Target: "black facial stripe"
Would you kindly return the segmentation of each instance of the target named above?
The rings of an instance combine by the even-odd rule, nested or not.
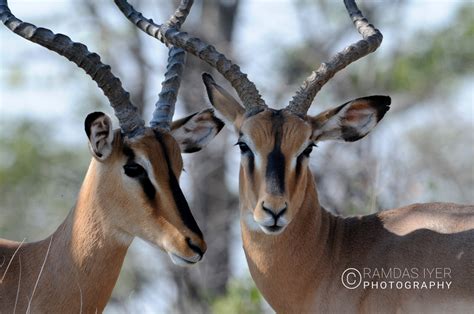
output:
[[[154,201],[156,196],[156,190],[145,171],[144,173],[134,178],[139,181],[139,182],[145,194],[149,201]],[[123,151],[124,155],[128,157],[128,159],[127,163],[134,163],[135,161],[135,154],[133,150],[129,147],[125,145],[124,144]]]
[[[145,194],[150,201],[154,201],[155,199],[156,194],[156,190],[149,178],[147,174],[146,173],[144,174],[137,177],[137,178]]]
[[[251,153],[248,157],[248,169],[250,177],[253,178],[254,168],[255,168],[254,155],[252,154]]]
[[[285,187],[285,158],[281,151],[279,146],[275,146],[274,150],[268,155],[266,174],[267,186],[267,192],[280,195],[284,193]]]
[[[281,150],[282,132],[282,127],[284,120],[281,110],[272,111],[272,119],[273,131],[275,138],[275,145],[273,149],[268,156],[267,163],[266,175],[267,185],[267,192],[280,195],[284,193],[285,189],[285,158]]]
[[[170,187],[172,192],[177,209],[184,224],[187,227],[193,232],[197,234],[202,237],[203,236],[201,231],[192,215],[191,211],[179,185],[179,183],[171,167],[170,159],[165,145],[162,139],[162,136],[159,132],[155,131],[155,135],[156,139],[160,142],[167,165],[168,169]]]

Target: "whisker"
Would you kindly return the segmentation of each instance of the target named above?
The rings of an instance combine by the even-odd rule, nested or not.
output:
[[[19,245],[10,259],[10,260],[2,277],[0,280],[0,284],[4,282],[3,281],[13,260],[15,256],[19,250],[26,240],[26,238],[24,238],[20,243]],[[3,266],[3,263],[2,264]]]
[[[51,236],[47,251],[42,265],[39,274],[32,292],[31,297],[28,303],[28,306],[26,312],[28,314],[30,313],[31,302],[32,302],[35,292],[39,282],[41,276],[45,266],[47,258],[49,254],[53,238],[53,236]]]
[[[22,270],[21,260],[21,256],[19,254],[19,277],[17,291],[15,302],[14,306],[13,313],[14,314],[16,313],[16,309],[18,301],[20,289],[21,280]]]

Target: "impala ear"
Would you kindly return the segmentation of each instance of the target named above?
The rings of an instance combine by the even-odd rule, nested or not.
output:
[[[109,116],[102,112],[93,112],[88,115],[85,120],[84,127],[89,140],[89,147],[92,155],[99,161],[103,161],[109,157],[112,151],[113,145],[112,147],[113,139],[112,123]]]
[[[218,85],[215,82],[211,75],[205,73],[201,76],[206,87],[206,90],[210,101],[213,107],[217,108],[217,111],[223,115],[225,119],[234,124],[238,119],[244,115],[245,110],[228,92]]]
[[[206,109],[202,111],[176,121],[173,121],[171,125],[171,134],[179,144],[182,152],[187,153],[191,153],[199,151],[209,143],[220,131],[223,127],[224,123],[214,115],[214,109]]]
[[[314,141],[335,140],[341,140],[351,142],[361,139],[371,131],[383,117],[390,107],[391,99],[387,96],[369,96],[353,100],[335,108],[325,111],[314,117],[310,118],[313,130],[312,138]]]

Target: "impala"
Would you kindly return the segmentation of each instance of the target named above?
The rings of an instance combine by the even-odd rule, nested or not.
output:
[[[223,123],[213,115],[212,110],[206,110],[175,122],[171,121],[184,64],[185,52],[179,48],[171,47],[163,86],[149,128],[137,114],[137,108],[130,102],[129,95],[122,87],[120,80],[112,74],[110,67],[102,63],[98,55],[89,51],[85,45],[74,42],[66,36],[20,21],[10,11],[5,0],[0,0],[0,18],[9,29],[24,38],[41,45],[65,57],[83,69],[100,87],[111,104],[120,123],[120,128],[113,131],[110,117],[100,111],[89,114],[85,120],[85,127],[92,159],[74,207],[65,220],[53,234],[44,240],[32,243],[21,243],[0,239],[0,313],[29,312],[61,313],[82,312],[101,312],[107,303],[120,271],[126,252],[135,236],[139,237],[167,252],[176,265],[189,265],[199,262],[207,248],[202,234],[192,215],[178,182],[183,166],[181,152],[195,152],[208,143],[222,129]],[[179,28],[189,12],[190,3],[184,1],[167,23]]]
[[[316,94],[327,81],[347,65],[376,50],[382,42],[382,34],[364,18],[354,1],[346,0],[345,5],[350,17],[363,39],[345,48],[309,76],[285,109],[277,110],[267,107],[255,86],[240,69],[212,46],[167,24],[157,25],[145,18],[124,0],[115,0],[123,12],[133,23],[165,43],[180,47],[211,65],[228,80],[235,89],[243,106],[206,74],[203,78],[211,104],[235,127],[241,152],[240,177],[240,207],[243,244],[251,274],[263,296],[277,312],[288,313],[310,312],[315,313],[379,313],[383,312],[398,313],[470,312],[474,307],[474,207],[447,203],[416,204],[365,216],[344,218],[332,215],[319,204],[316,186],[308,162],[315,143],[328,140],[357,141],[369,133],[389,109],[391,99],[387,96],[372,96],[355,99],[314,116],[306,115]]]

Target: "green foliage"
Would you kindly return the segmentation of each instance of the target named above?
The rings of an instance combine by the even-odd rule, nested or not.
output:
[[[412,162],[413,171],[416,171],[417,175],[424,179],[422,182],[423,194],[427,199],[427,201],[438,201],[441,193],[447,194],[450,199],[456,199],[461,203],[472,203],[472,189],[468,187],[474,186],[474,166],[471,158],[474,154],[474,146],[465,144],[474,142],[474,136],[472,132],[473,126],[468,124],[464,123],[460,116],[450,113],[437,120],[431,120],[429,128],[421,126],[410,131],[408,135],[408,143],[411,147],[413,153]]]
[[[459,7],[459,8],[451,23],[445,25],[441,28],[419,31],[415,33],[409,33],[407,39],[402,40],[384,56],[378,54],[369,56],[357,62],[357,68],[366,68],[358,72],[346,71],[348,76],[345,87],[356,86],[362,81],[368,79],[360,73],[371,73],[367,76],[371,83],[373,73],[379,89],[402,93],[418,100],[430,96],[436,91],[445,92],[447,88],[455,87],[456,80],[472,73],[474,69],[474,40],[474,6],[470,3]],[[326,45],[327,38],[315,38],[311,41],[305,41],[299,46],[294,46],[284,51],[278,63],[287,84],[299,84],[304,77],[317,68],[320,62],[328,59]],[[376,60],[377,66],[367,60],[378,57],[383,59]],[[396,30],[403,33],[404,28]],[[400,25],[393,25],[394,28]],[[345,12],[340,12],[341,16]],[[401,21],[397,19],[397,24]]]
[[[214,300],[211,305],[212,313],[219,314],[258,314],[263,312],[262,307],[262,301],[263,299],[255,285],[251,279],[235,279],[230,281],[227,288],[227,292],[225,295]]]
[[[313,46],[305,42],[303,46],[291,47],[284,51],[281,64],[279,65],[283,74],[284,72],[285,84],[294,84],[298,83],[304,79],[304,76],[308,74],[308,71],[312,71],[316,65],[315,60],[320,60],[322,57],[317,54]]]
[[[452,23],[435,32],[429,31],[424,31],[414,35],[403,47],[404,52],[403,56],[394,59],[395,61],[391,66],[391,72],[389,85],[392,90],[413,93],[415,93],[421,96],[437,85],[448,88],[452,80],[460,76],[472,73],[474,69],[474,43],[472,39],[474,35],[474,6],[468,4],[461,7],[458,12]],[[388,75],[379,72],[380,77]]]
[[[25,120],[20,121],[4,122],[0,136],[0,161],[0,209],[0,233],[2,237],[20,240],[26,237],[32,240],[51,232],[53,230],[42,230],[46,225],[50,228],[59,224],[65,217],[64,212],[70,209],[73,204],[82,180],[86,165],[85,157],[87,153],[86,147],[79,153],[53,140],[51,126],[42,123]]]

